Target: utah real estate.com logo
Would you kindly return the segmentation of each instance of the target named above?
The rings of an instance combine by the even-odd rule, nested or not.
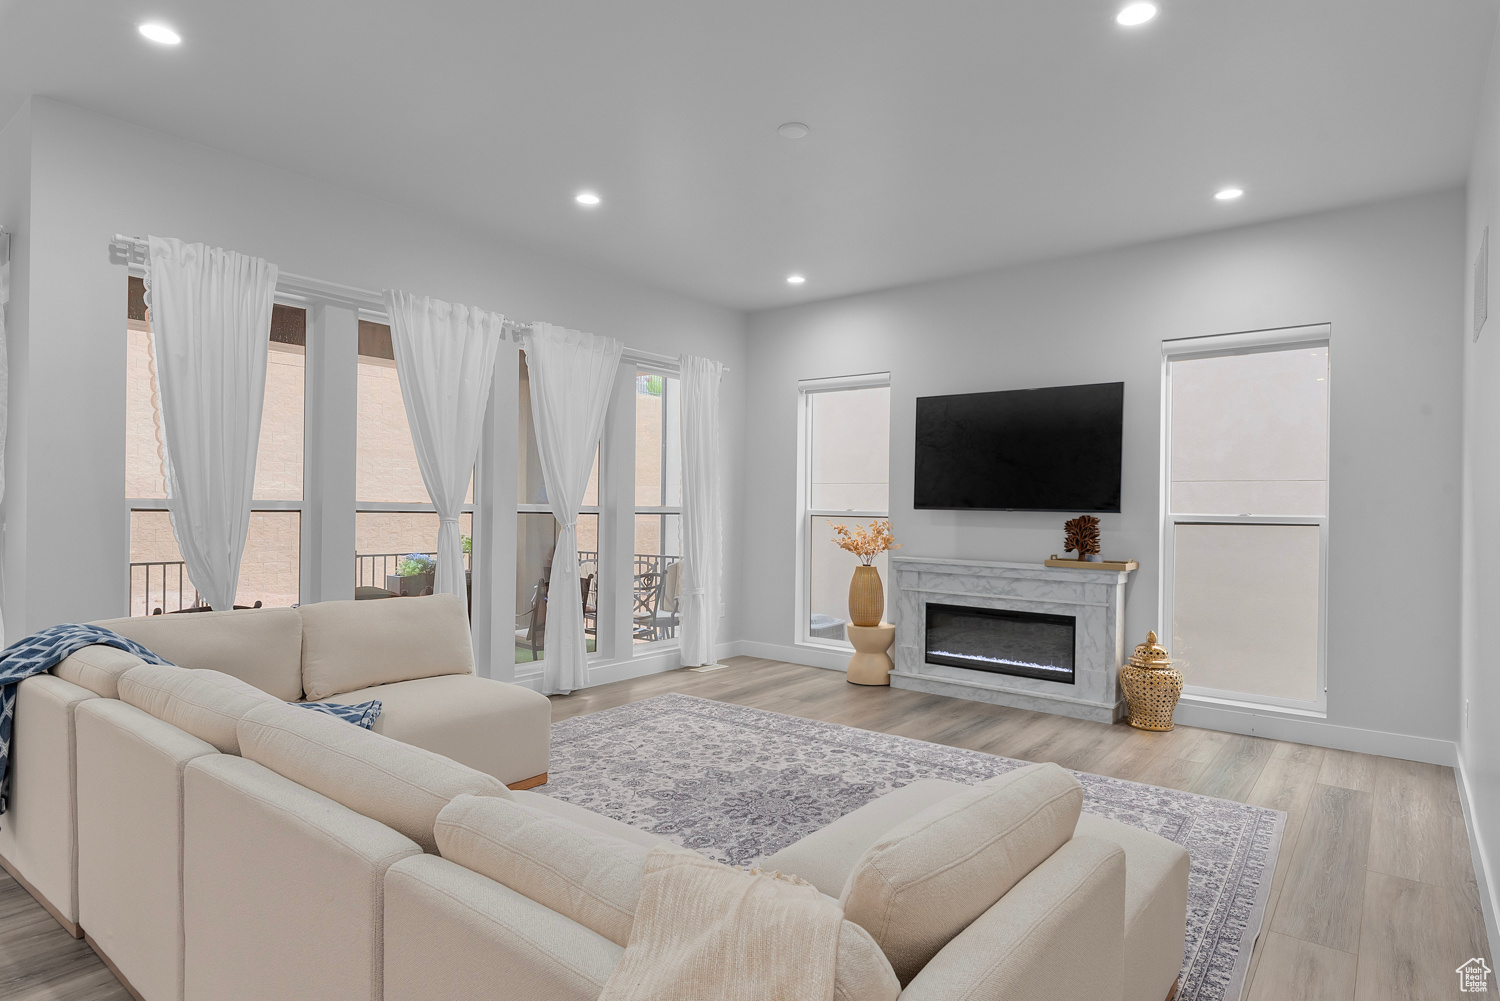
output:
[[[1476,957],[1457,968],[1456,972],[1459,978],[1459,988],[1461,992],[1488,993],[1488,976],[1492,971],[1481,957]]]

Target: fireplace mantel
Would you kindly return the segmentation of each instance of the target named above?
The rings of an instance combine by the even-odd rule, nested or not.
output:
[[[889,560],[895,593],[896,638],[891,686],[1111,723],[1122,715],[1123,704],[1116,679],[1125,654],[1123,618],[1127,570],[1048,567],[1040,563],[989,562],[901,556]],[[993,673],[927,662],[925,636],[928,600],[936,604],[1064,615],[1075,618],[1074,684],[1046,680]]]

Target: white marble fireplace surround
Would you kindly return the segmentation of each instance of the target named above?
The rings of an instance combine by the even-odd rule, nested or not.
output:
[[[987,562],[937,558],[891,557],[890,566],[896,593],[892,686],[1111,723],[1124,714],[1117,678],[1126,653],[1123,629],[1124,593],[1129,571],[1058,568],[1029,563]],[[926,605],[929,600],[941,604],[1074,616],[1075,620],[1075,684],[1012,676],[925,662]]]

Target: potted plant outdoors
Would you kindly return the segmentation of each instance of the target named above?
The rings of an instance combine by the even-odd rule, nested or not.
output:
[[[397,565],[396,573],[387,575],[387,588],[399,596],[415,596],[424,594],[434,586],[436,561],[434,556],[418,553],[411,553],[401,558]]]
[[[867,527],[858,525],[852,530],[843,524],[829,523],[836,533],[835,542],[839,547],[857,556],[860,561],[851,580],[849,595],[850,623],[855,626],[868,627],[880,625],[885,607],[883,585],[873,561],[879,554],[901,546],[894,543],[890,520],[876,520]]]

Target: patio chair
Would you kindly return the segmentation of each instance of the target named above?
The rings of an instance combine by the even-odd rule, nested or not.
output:
[[[633,639],[640,641],[649,641],[655,639],[656,618],[664,582],[664,574],[654,571],[646,571],[636,575],[634,580]]]
[[[667,566],[664,572],[653,625],[654,639],[662,639],[674,637],[680,624],[681,583],[681,561],[677,560]]]
[[[548,581],[545,576],[539,579],[534,589],[530,608],[517,616],[515,638],[517,650],[529,649],[532,661],[539,660],[541,651],[545,649],[545,632],[548,586]]]
[[[585,635],[597,635],[597,594],[596,590],[597,576],[592,572],[580,578]]]

